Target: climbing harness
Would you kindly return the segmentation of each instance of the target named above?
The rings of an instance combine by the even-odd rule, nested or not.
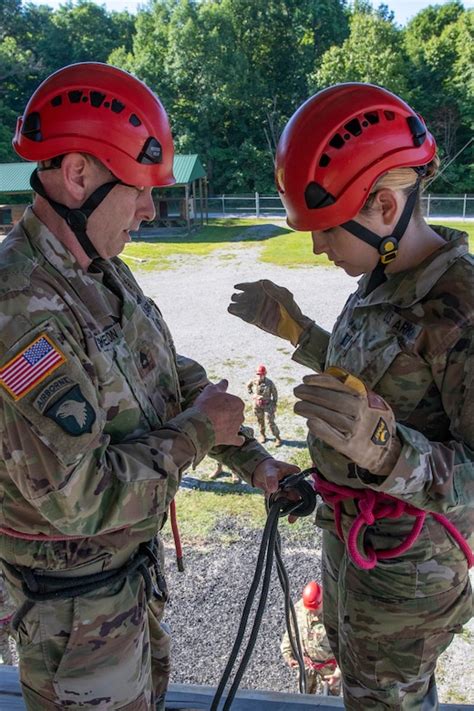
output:
[[[315,469],[313,475],[314,484],[316,492],[325,502],[333,508],[337,534],[341,541],[346,543],[348,554],[355,565],[365,571],[374,568],[380,560],[385,560],[400,556],[412,547],[420,534],[426,518],[428,514],[442,525],[455,541],[466,557],[469,568],[474,565],[474,554],[467,542],[458,530],[446,516],[433,512],[427,512],[408,503],[386,494],[369,489],[355,489],[327,481]],[[415,521],[411,531],[399,545],[390,549],[374,550],[371,546],[364,543],[363,533],[365,528],[372,525],[379,519],[396,519],[405,514],[415,517]],[[341,503],[347,500],[354,500],[358,513],[349,530],[346,541],[341,524]]]
[[[169,598],[167,587],[156,552],[156,547],[154,540],[140,545],[136,554],[132,557],[121,567],[81,576],[53,575],[23,566],[13,565],[3,559],[0,560],[7,572],[15,579],[21,583],[21,590],[26,599],[15,614],[12,620],[12,629],[17,630],[22,619],[33,607],[37,602],[78,597],[92,592],[105,585],[112,586],[138,573],[142,575],[145,585],[146,596],[149,601],[153,593],[156,598],[165,601]],[[154,570],[156,585],[155,585],[149,568]]]
[[[300,672],[299,679],[300,692],[305,693],[306,687],[304,660],[299,636],[295,610],[290,595],[289,580],[281,555],[281,543],[278,531],[278,518],[290,515],[301,517],[308,516],[314,511],[316,504],[316,496],[312,485],[304,479],[314,473],[315,469],[311,468],[286,477],[280,483],[279,491],[271,495],[266,503],[267,518],[263,533],[254,576],[246,599],[235,641],[209,711],[217,711],[222,696],[239,652],[257,590],[264,570],[260,596],[251,632],[245,650],[221,711],[228,711],[237,691],[255,645],[267,600],[274,555],[279,579],[284,594],[286,623],[293,655],[297,659]],[[298,501],[292,501],[284,494],[291,489],[296,490],[300,497]]]

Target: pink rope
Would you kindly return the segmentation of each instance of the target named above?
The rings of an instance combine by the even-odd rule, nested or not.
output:
[[[376,492],[371,489],[354,489],[328,481],[318,474],[313,474],[314,488],[327,504],[331,505],[334,510],[336,530],[340,540],[346,543],[347,549],[352,562],[358,567],[365,570],[373,569],[379,560],[384,560],[400,556],[413,546],[420,534],[426,518],[427,512],[412,505],[381,492]],[[363,533],[366,527],[373,525],[378,519],[389,518],[395,519],[400,518],[404,513],[416,517],[411,531],[399,545],[391,549],[374,550],[370,545],[364,545]],[[459,546],[466,557],[469,567],[474,566],[474,554],[467,542],[455,526],[442,514],[428,512],[428,513],[445,528]],[[341,502],[350,499],[355,500],[358,513],[349,530],[347,541],[345,541],[341,522]],[[358,545],[359,537],[361,541],[361,550]]]

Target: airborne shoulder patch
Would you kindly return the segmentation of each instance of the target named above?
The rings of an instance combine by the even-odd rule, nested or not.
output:
[[[44,415],[51,419],[66,432],[72,436],[77,437],[81,435],[92,431],[92,426],[96,419],[95,411],[83,394],[79,385],[75,385],[64,394],[49,407],[44,411]]]
[[[0,369],[0,383],[15,400],[19,400],[45,379],[67,360],[63,353],[44,331]]]

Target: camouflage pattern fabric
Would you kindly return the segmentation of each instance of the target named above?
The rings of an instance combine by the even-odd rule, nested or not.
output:
[[[447,242],[414,270],[388,275],[388,280],[364,298],[368,276],[361,279],[357,292],[350,297],[331,335],[314,326],[302,337],[293,359],[318,371],[333,365],[348,370],[385,399],[395,412],[402,451],[391,473],[381,478],[356,468],[349,460],[311,436],[307,439],[313,460],[326,479],[355,488],[370,487],[429,511],[444,513],[467,539],[472,538],[474,518],[474,259],[468,252],[466,233],[432,226]],[[374,570],[362,571],[350,562],[343,546],[335,536],[333,510],[325,504],[317,508],[316,525],[328,530],[324,537],[323,586],[325,599],[324,618],[330,641],[343,673],[345,708],[361,711],[372,709],[433,709],[437,707],[434,671],[437,658],[472,615],[472,598],[465,556],[440,524],[428,516],[416,544],[400,557],[380,562]],[[414,518],[404,514],[400,519],[383,519],[367,529],[364,543],[377,549],[397,547],[411,530]],[[346,534],[355,517],[354,502],[343,503],[342,527]]]
[[[258,376],[247,383],[247,390],[252,396],[253,411],[256,417],[259,428],[260,434],[265,437],[266,427],[267,422],[272,433],[276,439],[280,439],[280,432],[275,420],[275,415],[278,402],[278,393],[275,385],[270,379],[265,377],[261,379]]]
[[[85,273],[74,258],[29,209],[0,247],[0,487],[2,499],[0,527],[39,536],[35,541],[4,535],[0,536],[0,557],[14,565],[77,575],[95,565],[98,571],[121,566],[141,543],[152,539],[165,522],[169,503],[175,495],[183,472],[209,454],[233,469],[248,483],[257,464],[269,455],[244,429],[245,443],[242,447],[214,447],[213,427],[207,417],[193,407],[193,401],[209,380],[198,363],[177,354],[169,331],[155,303],[145,297],[127,266],[118,258],[95,261]],[[91,628],[78,621],[77,603],[62,602],[57,622],[46,603],[37,604],[23,619],[27,629],[19,631],[20,676],[30,698],[40,695],[28,708],[43,709],[42,689],[49,704],[54,690],[61,706],[88,708],[96,692],[87,684],[81,689],[81,659],[91,652],[91,662],[109,681],[106,708],[138,708],[137,695],[142,688],[144,710],[152,697],[150,656],[162,659],[163,650],[155,644],[143,603],[142,578],[138,576],[120,591],[103,591],[84,603]],[[140,670],[122,654],[123,665],[107,650],[123,637],[130,649],[134,646],[145,668]],[[74,684],[69,684],[69,660],[75,658],[78,663]],[[128,700],[116,679],[128,682]],[[39,659],[38,619],[44,660]],[[53,681],[65,671],[65,685]],[[41,534],[63,540],[39,540]],[[11,593],[21,602],[17,586]],[[64,645],[71,634],[71,642],[66,653]],[[152,673],[155,690],[161,686]],[[79,645],[76,659],[75,639]]]
[[[299,599],[295,604],[295,609],[297,622],[303,654],[314,663],[321,664],[328,660],[334,659],[334,655],[330,646],[322,618],[304,607],[303,599]],[[329,664],[316,670],[307,665],[305,669],[307,689],[307,693],[314,694],[320,690],[321,682],[327,677],[332,675],[335,669],[334,664]],[[288,631],[286,631],[281,642],[281,652],[286,663],[295,660],[291,646]],[[340,685],[336,685],[331,691],[334,695],[338,695],[340,691]]]
[[[11,626],[11,619],[16,610],[14,602],[9,594],[4,581],[3,575],[0,574],[0,655],[2,659],[2,664],[11,665],[15,662],[12,652],[12,646],[13,642]]]

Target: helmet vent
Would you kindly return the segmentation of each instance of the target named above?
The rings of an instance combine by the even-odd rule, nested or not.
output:
[[[75,90],[68,92],[69,101],[72,103],[79,103],[82,97],[83,92],[79,90]]]
[[[346,124],[345,123],[344,127],[348,132],[354,136],[359,136],[362,132],[362,128],[360,123],[358,119],[354,118]]]
[[[368,112],[364,114],[364,116],[367,120],[369,124],[373,125],[379,123],[379,117],[378,112],[374,111],[370,112]]]
[[[26,117],[21,130],[23,135],[33,141],[42,141],[41,126],[41,118],[39,112],[31,112]]]
[[[116,99],[113,99],[112,102],[111,106],[111,110],[115,113],[120,113],[124,110],[125,106],[126,105]]]
[[[307,185],[305,192],[305,201],[308,209],[317,209],[325,207],[335,203],[336,201],[333,195],[326,191],[324,187],[313,181]]]
[[[130,115],[129,119],[129,123],[134,126],[138,128],[141,124],[142,123],[140,119],[134,113]]]
[[[331,139],[328,144],[334,148],[339,149],[343,147],[344,145],[344,140],[342,136],[338,133],[336,133]]]
[[[90,102],[93,107],[99,108],[103,102],[105,98],[106,94],[96,91],[91,91],[90,94]]]
[[[395,114],[393,111],[385,110],[384,109],[384,114],[386,119],[390,121],[395,119]]]
[[[328,166],[331,161],[331,159],[328,154],[324,153],[323,153],[319,161],[319,166],[323,168]]]
[[[51,100],[51,105],[54,107],[60,106],[62,103],[62,96],[60,95],[58,95]]]

